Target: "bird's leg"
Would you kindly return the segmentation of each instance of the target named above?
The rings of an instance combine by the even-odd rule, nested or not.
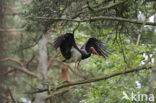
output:
[[[77,70],[76,62],[75,64],[74,72],[76,75],[76,68]]]
[[[80,71],[79,67],[80,61],[79,61],[77,66],[77,70],[78,70],[82,77],[86,79],[88,77]]]
[[[75,67],[74,71],[75,75],[77,75],[76,71],[78,70],[81,74],[82,73],[79,68],[80,61],[77,63],[75,63]],[[76,66],[76,64],[77,64],[77,65]]]
[[[80,60],[77,65],[77,68],[76,69],[81,73],[80,69],[79,68]]]
[[[76,77],[76,79],[78,79],[77,76],[78,74],[76,72],[77,68],[76,64],[78,63],[75,63],[75,66],[74,73]]]

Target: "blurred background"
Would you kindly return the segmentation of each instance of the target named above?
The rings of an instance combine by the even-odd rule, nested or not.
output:
[[[122,98],[125,92],[130,97],[132,92],[136,94],[147,94],[149,99],[151,93],[155,96],[156,92],[155,71],[154,67],[156,48],[156,0],[78,0],[1,0],[0,7],[0,103],[146,103],[151,101],[145,99],[141,102],[137,100],[123,99]],[[73,73],[74,63],[65,64],[61,62],[62,56],[60,52],[58,52],[58,57],[53,45],[54,40],[59,36],[67,33],[74,33],[75,39],[78,47],[81,47],[86,40],[91,37],[95,37],[105,43],[112,50],[112,54],[108,58],[104,58],[94,55],[90,58],[82,61],[80,64],[80,71],[87,76],[87,79],[105,75],[109,75],[112,73],[144,66],[143,70],[121,75],[96,82],[89,83],[71,86],[57,90],[50,90],[60,85],[72,82],[86,79],[78,71],[77,75]],[[43,89],[47,89],[47,92],[33,93],[32,92],[38,91]]]

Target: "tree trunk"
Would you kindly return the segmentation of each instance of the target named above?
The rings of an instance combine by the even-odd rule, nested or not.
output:
[[[0,103],[4,103],[5,98],[4,97],[4,90],[5,92],[3,85],[3,84],[6,80],[4,79],[6,79],[6,75],[4,76],[5,75],[0,75]],[[4,8],[4,3],[5,1],[4,0],[0,0],[0,27],[1,29],[4,28],[4,9],[3,6]],[[3,31],[0,31],[0,59],[4,58],[4,46],[5,48],[4,43],[4,39],[5,35]],[[6,68],[3,64],[4,63],[0,62],[0,73],[4,73],[7,69]]]
[[[38,88],[44,88],[44,85],[42,83],[43,80],[47,79],[47,71],[48,67],[47,62],[47,36],[45,33],[40,40],[38,45],[39,49],[39,63],[37,72],[38,80]],[[47,96],[47,92],[42,92],[44,93],[37,93],[35,99],[34,103],[46,103],[45,99]]]

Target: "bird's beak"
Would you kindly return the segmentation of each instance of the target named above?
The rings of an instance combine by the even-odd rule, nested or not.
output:
[[[98,55],[100,58],[100,56],[97,52],[92,46],[91,49],[92,53]]]

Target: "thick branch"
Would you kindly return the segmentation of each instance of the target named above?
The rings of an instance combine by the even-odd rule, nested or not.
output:
[[[67,87],[77,85],[84,84],[88,83],[95,82],[102,80],[106,80],[113,77],[124,74],[126,74],[139,71],[142,70],[152,68],[151,66],[140,66],[138,67],[125,70],[118,71],[108,74],[110,75],[105,75],[93,78],[91,78],[87,80],[83,80],[70,83],[60,85],[55,88],[51,89],[52,90],[56,90]],[[40,90],[36,92],[32,92],[35,93],[41,92],[48,91],[48,89],[42,89],[44,90]]]
[[[143,21],[139,21],[132,19],[123,18],[119,17],[112,17],[104,16],[100,16],[98,17],[94,17],[90,19],[85,19],[81,20],[71,19],[57,18],[53,18],[41,17],[36,17],[39,19],[44,19],[56,21],[64,21],[79,22],[92,22],[104,20],[110,20],[114,21],[127,22],[137,24],[143,24],[144,22]],[[145,26],[146,25],[149,25],[156,26],[156,22],[146,22]]]

